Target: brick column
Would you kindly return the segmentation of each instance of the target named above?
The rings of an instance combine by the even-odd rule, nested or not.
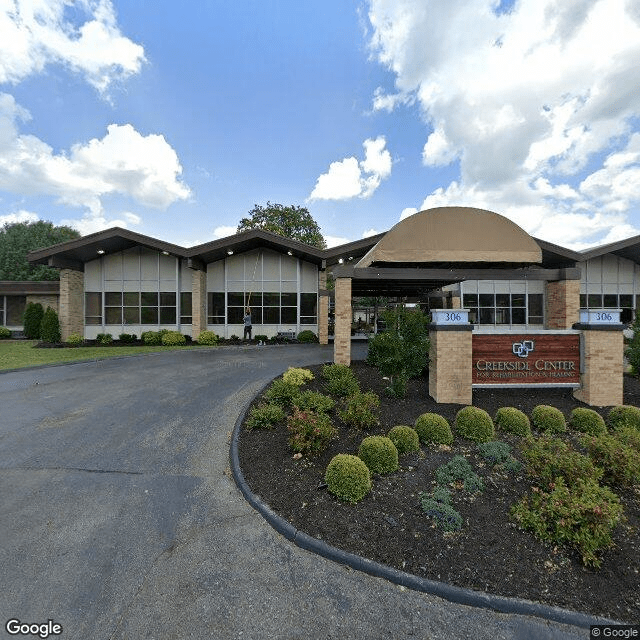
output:
[[[472,404],[472,334],[471,327],[457,327],[453,330],[445,329],[436,329],[432,327],[429,334],[430,338],[429,365],[429,394],[438,403]]]
[[[550,329],[568,329],[579,321],[580,295],[580,280],[561,280],[561,281],[546,282],[546,323],[545,328]]]
[[[454,294],[451,299],[452,305],[452,309],[458,309],[462,308],[461,302],[461,298],[458,294]]]
[[[334,350],[334,363],[341,364],[350,365],[351,343],[352,303],[351,302],[352,288],[351,278],[337,278],[335,282],[335,327]]]
[[[583,329],[581,337],[582,364],[581,369],[581,388],[574,391],[574,397],[589,405],[596,406],[606,406],[623,404],[623,335],[620,328],[604,329],[600,328],[596,329]]]
[[[60,276],[59,320],[60,324],[61,338],[63,342],[72,334],[77,333],[84,337],[84,272],[68,269],[60,269]]]
[[[328,330],[329,308],[329,296],[319,296],[318,321],[318,335],[320,344],[328,344]]]
[[[319,290],[326,289],[327,287],[327,274],[326,270],[319,270],[318,273],[318,288]]]
[[[193,269],[192,274],[192,339],[197,340],[201,332],[207,330],[207,275],[205,271]]]

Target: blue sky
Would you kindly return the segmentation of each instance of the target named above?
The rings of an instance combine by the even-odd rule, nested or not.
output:
[[[478,206],[506,215],[534,235],[575,249],[640,234],[640,0],[441,0],[205,1],[178,3],[165,0],[1,0],[0,5],[0,223],[41,219],[72,225],[85,234],[115,225],[187,246],[231,234],[253,205],[274,202],[307,206],[331,245],[386,230],[417,210],[442,205]]]

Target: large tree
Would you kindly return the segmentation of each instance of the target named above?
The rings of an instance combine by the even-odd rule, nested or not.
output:
[[[327,247],[319,226],[306,208],[295,205],[287,206],[267,202],[266,206],[255,205],[249,213],[249,217],[242,218],[238,226],[237,232],[253,229],[262,229],[323,249]]]
[[[40,265],[30,265],[27,260],[27,254],[31,251],[81,237],[77,231],[67,226],[54,226],[52,222],[42,221],[27,223],[8,223],[0,228],[0,280],[19,281],[59,280],[59,270]]]

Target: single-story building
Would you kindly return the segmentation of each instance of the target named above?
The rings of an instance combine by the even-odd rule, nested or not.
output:
[[[243,308],[251,307],[254,334],[273,335],[310,329],[325,343],[329,337],[329,317],[333,292],[327,290],[327,273],[354,265],[367,272],[389,261],[407,271],[419,266],[415,258],[402,252],[428,245],[437,236],[438,251],[429,253],[429,267],[442,270],[442,277],[406,289],[394,279],[363,278],[353,290],[353,296],[404,296],[440,308],[470,308],[469,321],[481,328],[540,328],[548,326],[548,279],[531,277],[534,270],[579,270],[580,307],[622,309],[621,321],[629,324],[640,305],[640,236],[580,252],[532,237],[540,256],[524,255],[528,250],[516,245],[505,251],[505,237],[499,239],[504,255],[499,268],[510,268],[511,279],[484,277],[483,267],[496,266],[494,254],[489,265],[481,254],[465,261],[465,273],[455,269],[461,251],[469,251],[477,241],[478,228],[492,229],[487,223],[499,214],[466,207],[440,207],[409,217],[386,233],[323,250],[261,230],[248,231],[190,248],[186,248],[120,228],[113,228],[30,253],[28,261],[60,269],[60,282],[0,282],[0,325],[20,332],[24,307],[29,301],[39,301],[59,312],[63,339],[76,332],[91,340],[101,333],[135,333],[166,328],[196,337],[205,328],[225,337],[243,336]],[[410,218],[428,220],[429,237],[417,237]],[[479,223],[474,227],[467,224],[469,218]],[[526,262],[529,276],[520,270]]]

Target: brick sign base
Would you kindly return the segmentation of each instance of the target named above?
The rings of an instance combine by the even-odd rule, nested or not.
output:
[[[538,385],[543,386],[580,385],[580,358],[579,335],[527,334],[510,335],[474,334],[472,338],[472,385]]]

